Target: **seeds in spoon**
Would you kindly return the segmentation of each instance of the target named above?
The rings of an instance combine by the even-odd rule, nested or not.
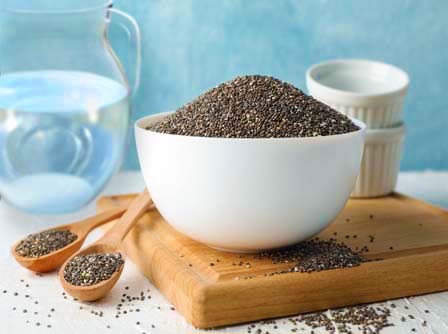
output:
[[[64,269],[64,277],[67,282],[75,286],[92,286],[110,278],[115,272],[119,271],[124,262],[124,261],[120,253],[97,253],[99,254],[80,255],[75,257],[68,262]]]
[[[77,235],[67,230],[51,230],[29,235],[29,236],[24,239],[20,241],[15,250],[21,256],[31,258],[36,258],[51,253],[68,245],[73,242],[77,239]]]

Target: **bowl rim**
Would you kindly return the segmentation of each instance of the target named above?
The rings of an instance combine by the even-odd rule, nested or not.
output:
[[[393,95],[404,95],[407,91],[410,81],[409,75],[404,70],[394,65],[379,61],[364,59],[357,59],[337,59],[325,61],[312,65],[306,72],[306,78],[308,82],[308,85],[313,85],[317,89],[321,90],[327,94],[343,97],[362,98],[381,98]],[[399,76],[401,83],[392,89],[390,89],[375,93],[368,93],[356,92],[335,88],[325,84],[316,78],[316,74],[325,68],[328,68],[342,66],[370,66],[381,67],[393,71],[395,75]]]
[[[186,135],[170,134],[153,131],[145,128],[151,120],[159,118],[164,118],[174,113],[174,111],[169,111],[167,112],[163,112],[142,117],[135,121],[134,126],[136,130],[135,132],[139,131],[143,131],[153,135],[164,136],[172,138],[194,139],[198,140],[209,141],[232,142],[286,142],[290,141],[299,142],[319,142],[333,140],[337,138],[347,138],[365,134],[367,127],[365,123],[355,118],[347,117],[360,128],[358,130],[346,133],[325,136],[307,137],[297,137],[253,138],[236,138],[214,137],[188,136]]]

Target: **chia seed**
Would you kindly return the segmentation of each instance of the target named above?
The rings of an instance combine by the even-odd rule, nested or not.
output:
[[[32,234],[20,241],[16,248],[16,252],[21,256],[31,258],[35,258],[43,256],[53,252],[66,246],[73,242],[77,239],[77,235],[67,230],[49,230],[51,231],[46,231],[35,234]]]
[[[206,92],[191,102],[178,109],[177,111],[160,122],[147,128],[149,130],[162,133],[204,137],[245,138],[315,137],[342,134],[355,131],[359,129],[349,118],[298,89],[290,84],[268,76],[253,75],[238,77]]]
[[[124,262],[120,253],[101,253],[97,254],[80,255],[73,258],[64,268],[64,278],[69,283],[76,286],[91,286],[108,279],[123,266]]]

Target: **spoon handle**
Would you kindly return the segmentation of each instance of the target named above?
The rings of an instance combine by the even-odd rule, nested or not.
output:
[[[133,200],[128,208],[115,225],[108,231],[104,235],[99,242],[106,242],[115,244],[120,243],[142,215],[152,205],[152,200],[149,193],[147,189],[146,189],[141,193]]]
[[[74,231],[79,231],[87,234],[94,229],[99,226],[116,219],[120,218],[123,214],[126,211],[127,207],[119,207],[121,208],[112,209],[88,218],[73,224],[72,229]]]

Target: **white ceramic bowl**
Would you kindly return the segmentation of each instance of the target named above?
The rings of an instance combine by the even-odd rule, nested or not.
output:
[[[400,162],[405,133],[405,126],[402,124],[393,128],[381,129],[367,129],[363,158],[361,166],[361,170],[352,193],[351,197],[365,197],[367,198],[385,196],[393,192],[395,188],[400,167]]]
[[[308,91],[314,97],[350,117],[358,119],[366,123],[367,128],[383,128],[397,126],[402,120],[402,112],[404,100],[409,84],[409,77],[404,71],[394,66],[380,62],[364,60],[346,59],[348,60],[334,60],[314,65],[308,70],[306,75]]]
[[[165,113],[142,118],[135,123],[135,130],[138,154],[142,172],[147,186],[156,206],[165,219],[177,230],[196,240],[215,248],[231,251],[248,252],[281,247],[293,244],[313,236],[330,224],[344,206],[352,190],[359,171],[365,137],[365,124],[355,121],[362,129],[351,133],[324,137],[263,139],[209,138],[157,133],[144,129],[149,125],[165,117],[170,113]]]

